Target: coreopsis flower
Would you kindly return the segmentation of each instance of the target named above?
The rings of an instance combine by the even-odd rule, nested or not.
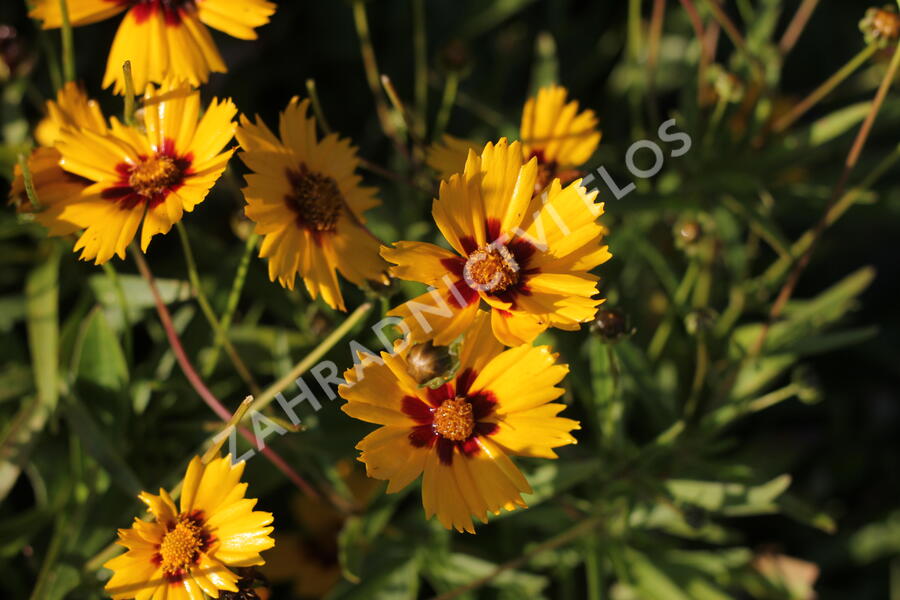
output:
[[[597,192],[587,192],[578,180],[564,188],[554,179],[542,195],[532,195],[538,175],[537,157],[524,162],[521,145],[501,139],[496,145],[488,142],[480,156],[470,152],[464,171],[443,182],[432,210],[435,222],[453,251],[423,242],[397,242],[393,248],[382,247],[382,255],[395,265],[390,271],[398,278],[421,282],[435,288],[387,313],[403,319],[402,329],[416,342],[433,339],[435,344],[448,345],[471,325],[482,301],[490,308],[493,332],[500,341],[509,346],[528,343],[550,326],[574,331],[593,318],[601,299],[596,298],[598,277],[588,272],[611,257],[607,246],[601,244],[605,229],[595,221],[603,213],[603,205],[594,203]]]
[[[447,179],[454,174],[462,172],[469,150],[481,151],[482,144],[450,135],[444,135],[440,142],[433,143],[426,151],[426,163],[439,174],[441,179]]]
[[[108,129],[98,104],[89,98],[77,84],[69,81],[58,92],[55,100],[46,101],[47,114],[35,128],[35,137],[40,146],[32,151],[27,162],[37,197],[41,208],[51,208],[79,194],[91,182],[65,171],[59,165],[61,155],[54,146],[63,128],[90,130],[102,134]],[[77,226],[57,222],[49,217],[50,213],[38,212],[36,207],[32,206],[27,197],[21,169],[16,165],[15,174],[10,193],[10,199],[17,207],[20,212],[35,212],[35,219],[44,226],[50,228],[53,235],[67,235],[77,230]]]
[[[268,259],[269,278],[292,290],[298,273],[312,298],[320,296],[332,308],[346,310],[337,277],[337,271],[354,284],[361,286],[372,280],[386,284],[385,264],[378,254],[379,242],[364,225],[364,212],[379,204],[374,189],[360,185],[361,177],[355,172],[359,162],[355,147],[334,133],[317,140],[315,118],[308,116],[309,102],[295,97],[281,114],[279,126],[280,141],[259,117],[253,123],[243,115],[236,135],[242,149],[239,156],[252,172],[246,177],[247,185],[243,190],[246,201],[245,215],[256,223],[255,232],[264,236],[259,257]]]
[[[226,67],[207,26],[246,41],[256,39],[255,28],[267,24],[276,7],[274,3],[264,0],[67,0],[70,24],[78,26],[94,23],[127,11],[117,31],[110,51],[102,87],[114,86],[115,93],[125,93],[125,83],[122,68],[125,61],[131,61],[135,89],[142,89],[150,82],[163,82],[169,77],[186,80],[195,86],[206,82],[210,72],[226,72]],[[44,29],[58,28],[62,25],[60,2],[56,0],[36,0],[29,16],[41,20]]]
[[[188,467],[183,481],[179,506],[175,504],[167,492],[161,488],[158,496],[144,491],[138,496],[147,506],[153,518],[150,522],[136,518],[131,528],[119,530],[119,544],[127,548],[127,552],[108,561],[104,566],[114,572],[105,588],[114,600],[162,598],[185,600],[204,600],[205,595],[217,599],[222,591],[237,591],[239,576],[232,569],[265,564],[261,552],[273,547],[271,513],[254,510],[257,500],[244,497],[248,484],[240,482],[245,463],[231,464],[231,455],[203,464],[199,457],[194,457]]]
[[[601,135],[597,128],[597,117],[592,110],[579,111],[579,102],[567,101],[568,91],[564,86],[552,85],[541,88],[535,97],[529,99],[524,107],[520,128],[520,138],[523,143],[523,152],[527,158],[537,157],[539,166],[539,185],[547,185],[555,176],[566,182],[578,176],[576,169],[588,161],[598,146]]]
[[[101,265],[115,255],[124,258],[126,248],[141,227],[140,247],[145,252],[153,235],[167,233],[175,222],[201,202],[224,170],[233,150],[222,150],[234,135],[236,108],[230,100],[212,102],[200,119],[200,93],[183,84],[169,83],[162,87],[148,86],[144,99],[143,128],[127,127],[113,117],[107,130],[63,128],[55,145],[61,155],[60,165],[64,170],[87,180],[90,184],[78,194],[50,206],[40,213],[40,220],[49,228],[52,235],[84,229],[74,248],[81,251],[81,258]]]
[[[564,392],[557,386],[569,369],[556,363],[557,356],[546,346],[535,347],[524,345],[505,351],[492,335],[487,313],[480,313],[460,348],[460,365],[456,376],[438,388],[420,387],[410,375],[406,348],[393,354],[361,355],[362,363],[344,373],[347,384],[339,387],[339,394],[348,401],[341,408],[352,417],[381,426],[356,445],[370,477],[389,481],[387,493],[398,492],[423,474],[422,495],[426,519],[436,515],[444,527],[474,533],[472,516],[485,523],[488,514],[527,506],[521,494],[532,493],[529,484],[509,456],[556,458],[555,448],[577,442],[570,432],[580,428],[578,422],[557,416],[565,405],[552,402]]]
[[[538,161],[539,175],[535,191],[542,191],[555,177],[566,183],[580,175],[577,169],[588,161],[598,146],[601,135],[597,127],[597,117],[592,110],[579,111],[578,101],[567,101],[568,91],[564,86],[551,85],[540,88],[536,96],[528,99],[524,107],[520,127],[520,137],[524,160],[536,157]],[[479,145],[472,142],[447,135],[438,143],[433,144],[428,151],[425,161],[445,179],[456,173],[462,172],[466,162],[468,150]]]

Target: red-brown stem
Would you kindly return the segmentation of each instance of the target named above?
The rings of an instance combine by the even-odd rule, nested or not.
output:
[[[801,275],[809,263],[818,240],[829,224],[828,214],[833,206],[843,195],[849,176],[855,167],[892,82],[900,65],[900,48],[895,48],[894,55],[876,94],[869,112],[857,135],[845,162],[845,166],[820,219],[813,230],[813,236],[808,248],[798,260],[780,291],[770,311],[768,319],[750,352],[750,356],[755,356],[761,351],[772,323],[779,317],[792,296]]]
[[[688,16],[695,33],[695,36],[700,46],[700,58],[698,62],[698,84],[697,88],[698,96],[698,106],[702,103],[705,84],[706,54],[706,38],[701,17],[698,10],[691,0],[679,0]]]
[[[802,4],[798,8],[779,43],[779,51],[782,57],[786,56],[792,49],[807,25],[810,18],[818,5],[819,0],[803,0]]]
[[[215,396],[208,388],[196,371],[188,358],[173,324],[171,316],[159,292],[154,277],[142,255],[134,246],[130,246],[130,250],[139,271],[147,283],[153,297],[156,309],[172,350],[186,378],[210,409],[226,423],[231,420],[232,414]],[[308,497],[319,499],[320,495],[282,458],[269,447],[264,447],[261,452]],[[237,431],[254,446],[259,447],[255,435],[245,428],[241,426]]]

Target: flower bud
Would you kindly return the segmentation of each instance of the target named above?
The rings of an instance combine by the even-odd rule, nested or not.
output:
[[[415,345],[407,354],[407,370],[410,376],[418,383],[422,385],[432,380],[446,375],[451,369],[453,365],[453,358],[448,347],[444,346],[436,346],[430,341]]]
[[[607,342],[614,342],[631,333],[628,326],[627,318],[620,310],[613,308],[605,308],[601,307],[598,311],[590,327],[591,332],[600,337]]]
[[[864,36],[866,43],[877,43],[879,47],[883,48],[900,38],[900,17],[897,13],[897,8],[892,5],[886,5],[882,8],[871,7],[867,10],[864,17],[859,23],[859,27]]]

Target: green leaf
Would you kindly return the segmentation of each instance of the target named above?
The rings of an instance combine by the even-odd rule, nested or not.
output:
[[[96,307],[86,318],[74,352],[73,367],[77,379],[109,390],[122,390],[127,383],[129,377],[127,362],[118,340],[100,307]]]
[[[140,481],[122,457],[122,452],[113,443],[108,440],[103,431],[97,424],[88,410],[77,398],[71,397],[66,401],[63,410],[67,421],[72,429],[80,439],[87,453],[108,472],[114,484],[130,497],[137,496],[144,488]]]
[[[400,500],[405,497],[406,493],[399,494],[383,495],[365,514],[351,516],[345,521],[344,526],[338,537],[338,556],[344,576],[351,582],[359,582],[366,556],[376,548],[375,540],[389,521]],[[408,486],[405,493],[412,489]]]
[[[441,555],[428,562],[424,568],[426,575],[438,593],[446,593],[456,588],[470,584],[495,572],[497,568],[496,564],[476,557],[460,553],[455,553],[448,555]],[[543,597],[543,592],[550,583],[546,577],[518,570],[507,570],[492,578],[488,584],[513,598],[525,598],[534,599]]]
[[[37,393],[33,399],[25,401],[16,416],[0,438],[0,500],[6,497],[15,482],[48,418],[55,411],[58,401],[58,275],[61,252],[60,247],[55,241],[46,241],[43,245],[44,260],[32,269],[25,282],[26,313],[28,336],[34,382]]]
[[[775,501],[789,487],[791,480],[790,475],[784,474],[756,487],[740,483],[733,483],[679,479],[670,479],[664,485],[674,499],[685,504],[702,508],[708,511],[731,515],[748,515],[774,512],[777,508]]]

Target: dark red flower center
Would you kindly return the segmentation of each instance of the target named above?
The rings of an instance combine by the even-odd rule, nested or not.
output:
[[[477,245],[474,237],[468,236],[459,239],[466,258],[456,257],[442,260],[441,263],[457,281],[446,292],[447,299],[462,309],[479,300],[479,292],[490,295],[510,304],[515,309],[517,296],[530,296],[531,292],[528,286],[528,279],[540,272],[539,268],[533,266],[533,257],[537,247],[524,238],[516,238],[507,242],[502,241],[500,223],[493,219],[488,219],[485,224],[485,234],[487,239],[494,241],[481,247]]]
[[[336,181],[332,178],[323,174],[308,170],[306,166],[302,164],[298,170],[286,170],[286,176],[292,188],[284,199],[289,209],[295,213],[298,226],[308,229],[314,232],[331,232],[335,231],[338,219],[345,205],[345,200]]]
[[[165,579],[171,583],[178,583],[187,577],[189,569],[199,563],[200,554],[208,549],[214,539],[204,526],[204,513],[198,510],[179,515],[176,521],[165,524],[167,529],[162,539],[153,558],[153,562],[161,568]]]
[[[182,187],[187,176],[192,174],[192,154],[178,155],[171,140],[166,140],[161,148],[151,155],[140,155],[136,161],[119,163],[116,167],[120,180],[102,192],[101,197],[116,202],[125,209],[130,209],[144,203],[151,209],[165,201],[168,195]]]
[[[408,437],[414,447],[436,447],[440,462],[451,465],[455,450],[467,456],[473,456],[481,450],[477,438],[494,434],[498,429],[497,424],[486,420],[494,413],[497,400],[490,391],[469,392],[477,374],[471,369],[467,369],[453,381],[435,389],[428,389],[427,400],[412,396],[403,397],[401,406],[402,411],[418,423],[411,431]]]

